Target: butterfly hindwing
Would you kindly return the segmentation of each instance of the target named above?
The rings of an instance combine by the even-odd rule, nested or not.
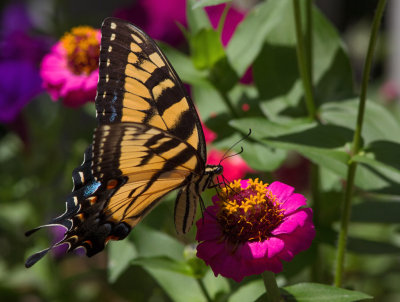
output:
[[[104,210],[109,220],[125,222],[133,228],[158,201],[165,194],[188,183],[190,177],[199,177],[203,168],[200,163],[195,149],[186,142],[172,136],[167,132],[141,124],[131,123],[121,123],[113,125],[104,125],[96,130],[93,148],[99,152],[94,152],[93,175],[103,183],[110,183],[109,187],[121,182],[125,183],[110,198]],[[104,140],[107,144],[102,143]]]

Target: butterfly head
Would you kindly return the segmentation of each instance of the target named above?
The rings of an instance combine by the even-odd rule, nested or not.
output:
[[[223,166],[221,165],[207,165],[205,169],[205,174],[208,175],[221,175],[223,172]]]

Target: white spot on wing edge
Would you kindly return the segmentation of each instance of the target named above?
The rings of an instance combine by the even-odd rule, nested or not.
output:
[[[117,25],[115,22],[112,22],[110,25],[111,29],[116,29]]]

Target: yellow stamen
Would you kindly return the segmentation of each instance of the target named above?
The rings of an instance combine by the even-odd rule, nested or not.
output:
[[[224,234],[231,241],[235,243],[247,241],[261,241],[267,238],[271,235],[271,231],[277,227],[281,222],[283,218],[283,211],[280,207],[276,198],[268,188],[268,184],[265,184],[257,179],[253,180],[249,179],[246,189],[241,187],[241,180],[237,180],[231,183],[222,189],[219,202],[220,208],[217,218],[224,230]]]
[[[78,27],[72,28],[71,32],[67,32],[61,39],[61,43],[66,52],[67,56],[68,66],[73,73],[78,74],[84,74],[88,75],[93,71],[97,69],[100,50],[99,42],[98,37],[98,31],[92,27],[86,26],[80,26]]]

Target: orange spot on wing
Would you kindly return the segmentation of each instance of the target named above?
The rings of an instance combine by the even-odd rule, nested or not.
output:
[[[113,179],[111,180],[109,180],[107,184],[107,188],[108,190],[113,189],[117,186],[118,182],[117,180]]]

